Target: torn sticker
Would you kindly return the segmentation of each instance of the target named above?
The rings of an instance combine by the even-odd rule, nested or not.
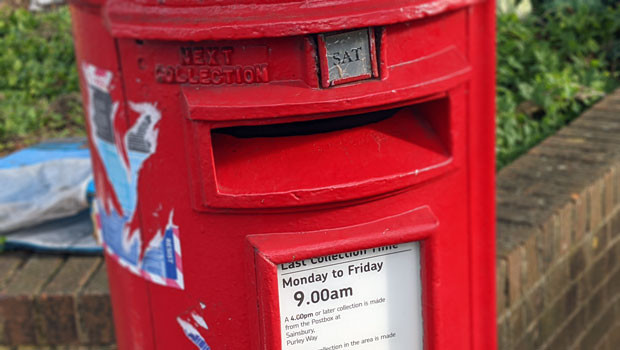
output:
[[[177,321],[182,328],[187,338],[200,350],[209,350],[211,349],[204,339],[195,327],[189,323],[180,318],[177,318]]]
[[[210,346],[206,343],[204,333],[209,329],[203,315],[206,306],[202,303],[198,303],[200,304],[188,310],[177,318],[177,322],[181,327],[187,338],[200,350],[210,350]]]
[[[168,223],[164,231],[163,235],[159,231],[151,241],[145,252],[141,262],[144,277],[151,280],[156,283],[173,287],[183,289],[183,275],[181,259],[181,253],[179,237],[179,229],[173,222],[173,213],[171,210]]]
[[[135,123],[124,129],[116,118],[119,102],[113,100],[110,91],[113,78],[112,72],[84,63],[82,67],[88,90],[87,114],[91,128],[91,138],[95,147],[93,154],[93,168],[98,175],[96,208],[94,212],[97,218],[95,222],[106,252],[121,265],[138,275],[155,283],[181,289],[184,288],[179,229],[173,222],[173,209],[168,212],[168,222],[159,229],[156,234],[145,242],[141,240],[139,221],[136,212],[139,200],[138,185],[143,164],[156,152],[159,129],[157,125],[161,118],[161,114],[155,104],[146,102],[128,102],[130,111],[139,114]]]

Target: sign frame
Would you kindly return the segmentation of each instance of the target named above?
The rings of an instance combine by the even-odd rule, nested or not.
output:
[[[422,313],[424,341],[424,349],[428,348],[434,326],[431,315],[435,299],[431,285],[435,268],[432,256],[426,252],[431,251],[434,244],[434,236],[439,226],[439,222],[428,206],[423,206],[404,213],[353,226],[316,231],[261,234],[247,236],[248,268],[251,284],[257,292],[256,298],[249,301],[249,309],[250,321],[257,326],[260,336],[253,348],[282,350],[277,265],[316,257],[377,247],[415,242],[420,243],[420,275],[422,290]]]
[[[327,88],[352,82],[374,78],[379,78],[377,47],[375,29],[371,27],[352,30],[320,34],[317,36],[318,44],[318,57],[320,69],[320,78],[322,87]],[[367,71],[341,77],[332,77],[330,73],[330,61],[328,57],[330,53],[328,48],[331,37],[346,35],[347,34],[356,35],[361,32],[366,35],[367,42],[365,47],[370,51],[365,55],[369,65]]]

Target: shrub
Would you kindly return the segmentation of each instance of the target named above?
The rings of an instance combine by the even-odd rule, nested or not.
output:
[[[8,7],[0,7],[0,76],[4,77],[0,81],[0,152],[13,148],[18,144],[26,144],[36,141],[39,137],[82,133],[83,125],[80,96],[78,92],[78,78],[75,62],[69,10],[64,6],[46,13],[32,13],[22,9],[12,9]]]
[[[575,2],[560,2],[556,5],[546,4],[545,10],[521,19],[514,14],[499,14],[497,20],[497,137],[496,149],[498,168],[503,166],[569,121],[619,84],[617,66],[620,61],[620,8],[602,5],[602,3],[590,4]]]

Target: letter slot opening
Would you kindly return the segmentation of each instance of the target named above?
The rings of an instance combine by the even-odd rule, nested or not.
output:
[[[450,163],[449,117],[450,107],[448,97],[403,107],[347,116],[299,122],[219,128],[212,129],[211,135],[216,185],[218,193],[232,195],[255,195],[291,194],[297,205],[353,199],[361,196],[385,193],[423,180],[425,175]],[[317,195],[323,199],[313,201]]]

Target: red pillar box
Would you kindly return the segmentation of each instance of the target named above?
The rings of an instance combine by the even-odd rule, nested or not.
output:
[[[332,350],[495,349],[494,252],[494,10],[490,1],[369,1],[270,1],[110,0],[106,3],[72,2],[76,45],[97,186],[97,217],[105,248],[119,349],[221,349]]]

